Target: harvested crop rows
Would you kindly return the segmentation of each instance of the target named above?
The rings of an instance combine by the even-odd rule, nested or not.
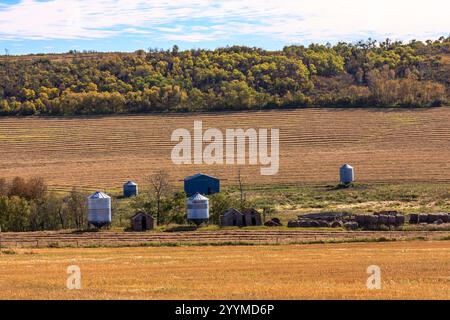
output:
[[[67,190],[75,186],[91,190],[119,188],[124,181],[132,179],[142,183],[145,177],[159,169],[168,169],[174,183],[181,187],[180,178],[199,171],[225,178],[224,184],[234,184],[238,166],[174,165],[170,159],[171,151],[176,142],[171,142],[171,132],[178,128],[185,128],[192,132],[194,120],[203,120],[203,130],[210,128],[280,128],[280,170],[276,176],[262,176],[259,172],[260,166],[245,166],[241,171],[246,184],[285,184],[333,182],[337,180],[339,165],[347,161],[355,166],[358,180],[364,182],[392,182],[411,181],[450,182],[450,108],[422,110],[403,110],[321,109],[205,114],[185,114],[65,118],[0,118],[0,177],[11,178],[18,175],[26,177],[37,175],[44,176],[52,188],[58,190]]]
[[[445,241],[419,241],[411,242],[333,244],[247,247],[243,246],[163,248],[104,248],[14,249],[15,254],[2,254],[0,261],[0,299],[196,299],[378,299],[450,299],[450,249]],[[382,273],[382,290],[367,290],[366,283],[368,277],[367,268],[371,265],[380,266]],[[67,290],[67,266],[79,265],[81,273],[81,290]]]
[[[1,233],[1,245],[8,247],[36,247],[59,246],[134,246],[150,244],[154,245],[185,244],[280,244],[307,243],[325,241],[334,241],[343,242],[375,240],[382,238],[388,240],[435,239],[442,239],[450,236],[450,232],[444,231],[435,231],[431,232],[421,231],[393,231],[389,232],[375,231],[359,231],[355,232],[343,231],[313,230],[223,230],[219,231],[177,232],[148,232],[144,233],[122,232],[71,232],[67,231],[53,232]]]

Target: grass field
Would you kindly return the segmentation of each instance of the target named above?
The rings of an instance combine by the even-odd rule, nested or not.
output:
[[[183,299],[401,299],[450,299],[450,248],[447,241],[422,241],[414,242],[308,245],[294,246],[220,247],[129,248],[77,249],[23,249],[0,255],[0,299]],[[66,268],[71,265],[78,265],[81,269],[81,290],[67,290],[66,285]],[[377,265],[381,268],[382,290],[370,290],[366,289],[367,269],[371,265]]]
[[[192,132],[194,120],[203,120],[204,130],[210,127],[224,128],[280,128],[280,170],[277,176],[260,176],[258,166],[244,166],[242,173],[245,183],[255,185],[327,183],[338,181],[338,167],[345,162],[355,165],[357,181],[392,183],[422,181],[429,183],[450,182],[450,108],[421,110],[307,109],[303,110],[250,112],[214,114],[185,114],[44,119],[40,118],[0,118],[0,177],[11,178],[18,175],[26,177],[40,174],[45,177],[53,189],[64,190],[77,186],[91,190],[95,189],[118,190],[124,181],[133,179],[140,183],[144,183],[144,177],[160,169],[166,169],[171,173],[173,184],[181,188],[180,179],[195,172],[205,172],[222,178],[224,184],[235,184],[238,166],[173,165],[169,156],[175,143],[170,140],[173,129],[186,128]]]

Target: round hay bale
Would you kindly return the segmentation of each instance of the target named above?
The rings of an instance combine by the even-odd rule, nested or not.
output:
[[[366,217],[366,223],[367,221],[366,225],[377,225],[378,223],[378,216],[371,215]]]
[[[445,223],[440,219],[436,220],[432,223],[438,225]]]
[[[321,220],[323,221],[319,221],[319,226],[322,228],[330,228],[331,226],[329,222],[325,221]]]
[[[395,225],[396,223],[396,216],[390,216],[392,215],[388,216],[388,224],[386,225]]]
[[[417,214],[411,214],[409,217],[409,223],[412,224],[418,224],[419,222],[419,215]]]
[[[447,218],[448,218],[447,214],[443,213],[440,213],[439,216],[439,220],[440,220],[444,221],[442,222],[445,223],[447,222]]]
[[[310,228],[311,224],[310,226],[310,221],[300,221],[299,223],[299,227],[304,228]]]
[[[344,224],[344,227],[349,230],[354,230],[358,229],[359,226],[357,222],[348,222]]]
[[[401,215],[397,215],[395,218],[395,224],[396,226],[400,226],[404,224],[405,222],[405,216]]]
[[[276,227],[281,226],[281,224],[276,222],[276,220],[275,222],[273,218],[272,220],[265,222],[264,225],[270,227]]]
[[[313,228],[319,228],[320,226],[319,222],[317,221],[311,221],[310,223],[310,227]]]
[[[270,220],[272,220],[272,221],[279,225],[282,225],[280,220],[278,218],[274,218]]]
[[[429,224],[433,223],[438,220],[440,219],[440,215],[438,214],[429,214],[428,217],[427,221]]]
[[[366,217],[368,216],[364,215],[356,215],[355,220],[359,225],[365,225],[366,223]]]
[[[383,225],[388,225],[388,221],[389,217],[388,215],[379,215],[378,218],[378,224]]]
[[[287,228],[298,228],[299,226],[299,222],[297,221],[289,221],[287,226],[289,227]]]
[[[450,221],[450,215],[448,214],[443,214],[441,219],[445,222],[443,223],[449,223]]]
[[[419,214],[419,223],[428,223],[428,214]]]
[[[341,228],[343,227],[343,223],[340,221],[334,221],[333,223],[332,221],[331,227],[334,228]]]

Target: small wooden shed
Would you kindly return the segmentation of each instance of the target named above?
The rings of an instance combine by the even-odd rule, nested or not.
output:
[[[244,214],[233,208],[227,210],[224,214],[220,216],[220,226],[245,226],[245,218]]]
[[[150,215],[144,212],[140,211],[135,214],[131,219],[131,227],[133,231],[145,231],[154,229],[154,218]]]
[[[261,226],[262,224],[262,220],[261,215],[256,209],[252,208],[248,209],[246,209],[242,211],[243,216],[244,214],[245,220],[245,226]]]

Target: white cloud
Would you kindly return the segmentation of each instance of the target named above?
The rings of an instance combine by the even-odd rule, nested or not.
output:
[[[0,39],[89,39],[108,38],[123,34],[145,34],[156,33],[157,37],[172,41],[202,42],[217,39],[233,39],[236,35],[264,39],[269,38],[287,42],[333,41],[363,39],[370,36],[381,39],[387,37],[406,40],[413,38],[420,39],[432,38],[442,35],[448,35],[450,28],[450,20],[448,16],[450,5],[448,0],[400,0],[264,0],[174,0],[170,1],[154,0],[50,0],[46,1],[22,0],[20,3],[6,6],[0,5]]]

